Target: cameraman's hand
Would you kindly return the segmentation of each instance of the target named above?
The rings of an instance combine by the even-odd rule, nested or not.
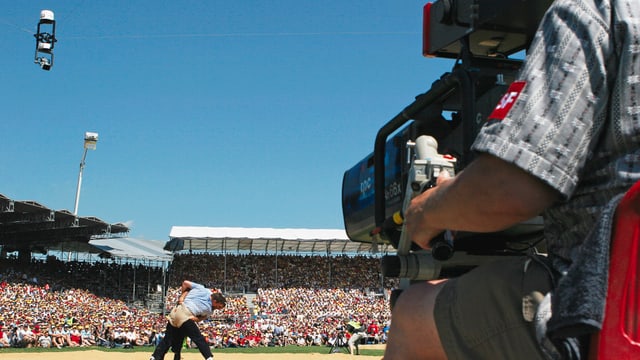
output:
[[[443,169],[436,180],[436,186],[439,185],[450,178],[451,178],[451,176],[449,172],[445,169]]]
[[[409,208],[405,210],[404,214],[405,222],[405,229],[408,233],[410,239],[419,246],[425,249],[430,249],[430,240],[445,230],[440,228],[436,228],[428,225],[424,219],[430,203],[430,198],[436,195],[435,188],[451,180],[451,176],[447,170],[441,172],[436,180],[436,186],[426,191],[412,199]]]
[[[413,242],[426,249],[430,247],[429,242],[445,229],[456,231],[481,232],[492,232],[502,230],[538,215],[560,198],[559,194],[547,184],[514,165],[487,154],[481,154],[462,171],[458,172],[454,178],[443,173],[437,178],[436,186],[415,197],[404,214],[405,221],[404,225],[409,237]]]

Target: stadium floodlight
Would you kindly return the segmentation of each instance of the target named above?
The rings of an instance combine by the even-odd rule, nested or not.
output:
[[[84,149],[82,158],[80,163],[80,167],[76,192],[74,210],[74,215],[77,215],[80,194],[82,179],[83,170],[85,166],[87,151],[90,150],[95,150],[97,145],[98,137],[98,133],[92,132],[85,132],[84,141]]]

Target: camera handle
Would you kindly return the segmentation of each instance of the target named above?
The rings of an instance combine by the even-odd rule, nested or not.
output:
[[[412,161],[410,171],[401,212],[395,213],[392,218],[394,223],[398,226],[402,226],[404,222],[403,211],[408,208],[412,199],[429,188],[434,187],[438,177],[442,171],[447,171],[451,176],[455,176],[455,158],[449,156],[445,156],[438,153],[438,144],[434,137],[423,135],[417,138],[415,142],[408,142],[407,146],[409,153],[413,148],[416,155],[407,157]],[[437,260],[448,260],[453,254],[453,233],[447,229],[443,235],[432,240],[430,244],[432,257]],[[408,255],[411,249],[413,243],[403,227],[397,249],[397,255]]]

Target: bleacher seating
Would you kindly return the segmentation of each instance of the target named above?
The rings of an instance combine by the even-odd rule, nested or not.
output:
[[[0,314],[4,315],[0,321],[9,327],[23,323],[52,331],[62,331],[65,324],[69,323],[70,328],[86,328],[91,330],[95,339],[111,339],[102,344],[117,345],[119,340],[111,338],[115,332],[135,331],[140,338],[139,343],[151,344],[156,333],[161,333],[167,321],[161,314],[175,304],[182,280],[188,279],[222,291],[226,286],[227,306],[202,323],[201,327],[212,346],[276,346],[289,344],[326,345],[335,334],[337,326],[347,317],[355,317],[364,323],[377,322],[382,330],[390,317],[386,300],[374,293],[386,293],[381,283],[378,269],[379,259],[365,256],[349,257],[302,257],[279,255],[277,272],[273,256],[227,255],[225,268],[223,255],[201,254],[177,256],[166,273],[167,295],[165,300],[159,287],[163,279],[162,269],[147,268],[139,265],[121,264],[111,261],[91,263],[65,262],[50,258],[46,261],[34,260],[26,264],[16,258],[0,259]],[[135,284],[131,275],[135,271],[138,276]],[[52,306],[57,308],[52,312],[42,310]],[[63,318],[51,314],[64,314]]]

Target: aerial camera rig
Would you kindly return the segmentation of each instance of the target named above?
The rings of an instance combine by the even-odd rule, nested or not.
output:
[[[36,39],[36,43],[34,59],[34,63],[38,64],[44,70],[49,71],[53,65],[54,56],[53,52],[56,40],[55,34],[56,24],[54,14],[54,12],[50,10],[42,10],[40,14],[40,19],[37,25],[37,32],[33,35]]]
[[[432,242],[432,250],[424,250],[413,244],[403,231],[402,211],[407,207],[412,197],[432,186],[439,172],[445,170],[455,173],[463,169],[474,157],[470,147],[481,126],[515,77],[524,60],[513,55],[523,54],[532,40],[539,22],[552,0],[438,0],[424,5],[423,32],[423,56],[456,59],[453,69],[436,80],[428,91],[417,96],[413,102],[380,128],[376,137],[373,152],[343,174],[342,201],[345,230],[352,241],[373,243],[374,249],[377,244],[391,243],[397,251],[396,255],[383,256],[382,271],[385,276],[400,278],[400,291],[413,282],[455,276],[498,256],[519,255],[538,244],[542,237],[542,220],[537,217],[504,231],[489,234],[459,233],[446,232]]]

